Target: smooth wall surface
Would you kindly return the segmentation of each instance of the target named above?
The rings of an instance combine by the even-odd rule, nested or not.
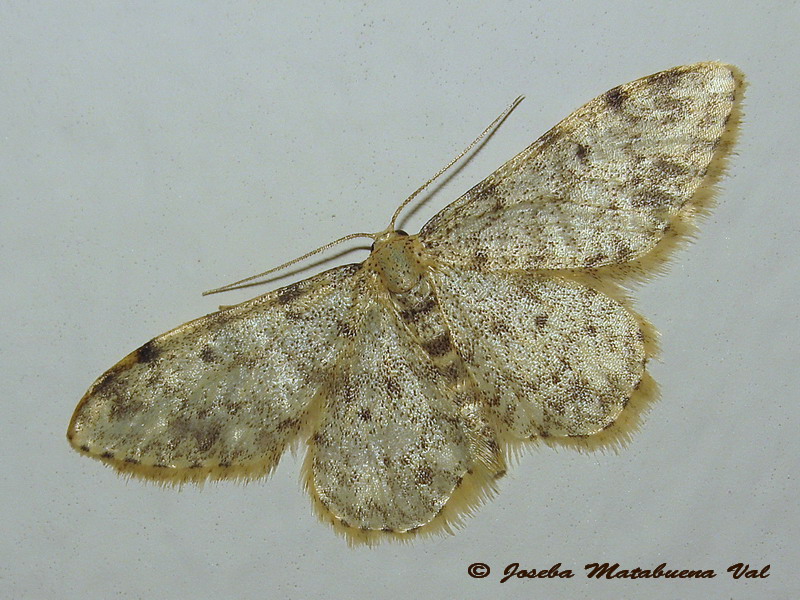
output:
[[[388,3],[5,2],[0,9],[0,246],[3,403],[0,484],[4,524],[0,544],[0,595],[6,598],[581,598],[788,598],[797,581],[798,495],[798,161],[800,74],[796,50],[800,11],[796,2],[465,3],[412,2],[390,9]],[[271,479],[249,484],[222,483],[176,490],[126,479],[71,450],[64,436],[72,410],[94,378],[144,341],[185,321],[271,289],[278,283],[204,299],[198,292],[264,270],[350,232],[383,230],[397,205],[468,143],[520,93],[528,97],[483,149],[402,223],[414,232],[431,216],[584,102],[614,86],[671,66],[712,59],[737,64],[748,76],[743,132],[716,207],[694,243],[678,253],[668,271],[636,290],[637,306],[662,332],[662,355],[650,368],[663,393],[631,444],[618,454],[530,448],[509,471],[496,498],[476,512],[454,536],[354,549],[315,519],[298,480],[302,456],[286,456]],[[714,569],[713,580],[588,580],[584,564],[618,562],[622,568]],[[572,569],[572,579],[500,579],[512,562],[524,569]],[[367,256],[360,241],[328,254],[329,260],[283,282]],[[726,569],[738,562],[769,569],[767,577],[733,579]],[[471,578],[466,569],[479,561],[491,567],[488,578]]]

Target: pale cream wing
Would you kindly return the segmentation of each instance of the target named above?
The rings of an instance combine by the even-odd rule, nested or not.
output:
[[[349,317],[360,266],[348,264],[183,325],[146,343],[100,377],[77,405],[67,435],[74,448],[137,476],[176,482],[231,477],[258,477],[273,469],[287,445],[293,441],[304,426],[307,408],[330,373],[338,347],[337,340]]]
[[[491,273],[443,267],[432,275],[440,304],[448,320],[453,340],[497,421],[498,429],[509,440],[591,435],[609,427],[618,417],[644,376],[648,350],[640,322],[620,302],[576,280],[559,277],[542,277],[521,273]]]
[[[727,154],[735,127],[743,82],[741,73],[734,67],[711,61],[670,69],[615,88],[589,102],[434,217],[422,228],[420,239],[437,260],[489,270],[594,268],[632,261],[650,253],[671,228],[679,228],[703,195],[697,193],[719,173],[722,158]]]
[[[359,294],[358,314],[360,320],[354,328],[350,345],[340,353],[330,387],[323,396],[316,433],[310,438],[306,466],[307,486],[320,516],[354,539],[369,541],[381,533],[404,534],[426,526],[438,517],[466,476],[483,470],[470,421],[470,404],[458,398],[447,375],[440,372],[398,317],[385,291],[375,288]]]

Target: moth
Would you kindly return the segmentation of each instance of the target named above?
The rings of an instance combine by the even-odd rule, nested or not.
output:
[[[565,444],[588,449],[625,443],[657,390],[645,367],[656,352],[655,329],[632,309],[626,288],[660,270],[672,249],[694,231],[696,217],[706,212],[737,130],[744,77],[737,68],[712,61],[669,69],[612,89],[587,103],[435,216],[415,236],[396,229],[397,211],[386,229],[374,234],[370,256],[362,263],[341,266],[185,324],[147,342],[100,376],[78,403],[66,435],[75,449],[132,476],[169,483],[256,479],[272,472],[288,447],[305,446],[304,481],[318,516],[355,543],[408,538],[414,534],[448,531],[494,492],[511,454],[528,443]]]

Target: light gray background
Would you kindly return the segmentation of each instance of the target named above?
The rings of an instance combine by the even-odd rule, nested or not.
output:
[[[342,598],[399,597],[787,598],[797,582],[798,548],[797,480],[798,196],[798,6],[797,2],[610,3],[407,3],[391,10],[382,3],[218,3],[4,2],[0,12],[0,188],[2,195],[2,428],[0,595],[7,598]],[[226,483],[179,491],[118,477],[114,472],[71,451],[63,435],[74,406],[95,377],[145,340],[190,319],[271,288],[265,287],[204,299],[199,291],[266,269],[348,232],[381,230],[400,201],[462,148],[519,93],[528,98],[480,153],[405,224],[409,232],[584,102],[613,86],[670,66],[713,58],[741,66],[749,78],[743,134],[716,209],[667,273],[637,290],[638,308],[663,332],[662,357],[650,367],[663,393],[630,447],[615,456],[535,448],[523,455],[492,500],[454,536],[354,550],[314,517],[298,481],[300,458],[287,455],[272,479],[244,486]],[[625,567],[714,568],[719,577],[700,581],[589,581],[583,564],[617,560]],[[509,562],[545,569],[559,562],[577,572],[573,579],[499,582],[500,572]],[[738,561],[772,568],[768,579],[734,582],[724,570]],[[478,560],[494,569],[486,580],[470,579],[465,569]],[[323,266],[364,259],[357,251]]]

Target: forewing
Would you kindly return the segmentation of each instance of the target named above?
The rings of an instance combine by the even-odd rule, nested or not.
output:
[[[607,428],[616,420],[642,379],[648,354],[642,329],[635,316],[614,299],[573,279],[443,268],[435,273],[434,279],[441,306],[449,321],[454,342],[496,419],[500,430],[511,440],[558,436],[587,436]]]
[[[670,69],[615,88],[589,102],[434,217],[423,228],[419,237],[437,259],[484,269],[561,269],[599,267],[632,261],[651,252],[671,226],[677,224],[706,179],[716,174],[727,151],[736,120],[730,120],[742,88],[741,74],[733,67],[711,61]]]
[[[131,474],[157,479],[180,481],[232,477],[255,477],[269,472],[277,463],[283,451],[303,427],[307,407],[326,378],[337,350],[337,338],[352,306],[359,265],[340,267],[183,325],[148,342],[102,375],[92,386],[76,408],[67,435],[74,447]]]
[[[359,321],[350,328],[354,333],[351,343],[338,357],[335,380],[323,399],[317,431],[310,439],[306,466],[308,488],[322,517],[353,535],[372,532],[404,533],[427,525],[439,514],[467,473],[480,468],[464,407],[452,394],[446,377],[435,368],[432,362],[399,321],[390,303],[374,299],[374,290],[360,294]]]

